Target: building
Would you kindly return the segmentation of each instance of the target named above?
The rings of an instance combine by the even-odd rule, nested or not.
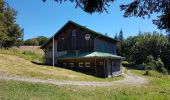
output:
[[[116,55],[116,45],[118,41],[112,38],[89,29],[74,22],[70,21],[68,21],[54,36],[54,51],[55,65],[58,66],[66,68],[76,69],[81,70],[85,70],[91,72],[93,75],[101,77],[109,77],[121,75],[121,63],[123,59],[123,57],[119,56]],[[41,47],[41,49],[43,49],[45,53],[45,63],[48,64],[53,64],[53,36],[46,44]]]

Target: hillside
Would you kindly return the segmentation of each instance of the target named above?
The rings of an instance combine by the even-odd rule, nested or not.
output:
[[[99,78],[89,75],[83,73],[57,67],[48,66],[44,65],[40,65],[32,63],[31,60],[35,60],[36,61],[40,59],[38,55],[34,54],[31,55],[29,52],[28,55],[26,51],[26,53],[21,53],[18,51],[13,52],[12,50],[4,51],[6,50],[0,50],[0,75],[19,76],[31,77],[43,79],[49,79],[66,80],[71,80],[88,81],[110,81],[118,79],[120,79],[123,77],[120,77],[108,79]]]

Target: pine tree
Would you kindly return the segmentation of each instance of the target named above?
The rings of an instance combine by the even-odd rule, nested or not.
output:
[[[117,32],[116,33],[114,39],[118,39]]]
[[[122,28],[119,33],[118,39],[121,41],[123,41],[124,37],[123,39],[123,33]]]

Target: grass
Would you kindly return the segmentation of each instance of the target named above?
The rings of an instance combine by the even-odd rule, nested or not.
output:
[[[103,79],[105,78],[100,78],[89,75],[79,72],[78,72],[71,70],[56,67],[41,65],[39,65],[32,63],[28,60],[25,60],[29,58],[30,60],[35,58],[34,57],[34,56],[29,53],[21,53],[17,51],[15,52],[10,50],[6,51],[4,50],[0,50],[0,75],[6,75],[30,77],[44,79],[49,79],[66,80],[84,81],[110,81],[123,79],[124,76],[117,77],[113,78],[109,78]],[[18,56],[15,56],[16,55]],[[26,59],[23,59],[24,58]]]
[[[30,50],[27,50],[23,51],[25,50],[21,50],[18,48],[12,48],[8,50],[2,49],[0,49],[0,54],[12,55],[20,57],[30,61],[34,61],[43,62],[44,58],[44,55],[41,53],[36,53]]]
[[[0,99],[5,100],[52,100],[168,100],[170,97],[170,87],[167,87],[170,85],[162,85],[162,87],[161,87],[157,84],[152,84],[137,86],[120,86],[103,87],[75,86],[57,86],[49,84],[35,84],[23,82],[13,81],[7,81],[1,80],[0,83]]]
[[[131,71],[130,69],[131,73],[142,76],[148,79],[149,81],[150,79],[150,84],[155,85],[161,87],[166,87],[164,88],[168,87],[170,90],[170,75],[165,75],[157,71],[151,70],[149,72],[150,74],[146,76],[145,73],[145,72],[146,71],[142,70],[131,69]],[[170,95],[170,92],[169,93]]]

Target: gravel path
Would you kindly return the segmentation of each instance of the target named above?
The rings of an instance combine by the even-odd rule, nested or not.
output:
[[[0,76],[0,80],[12,80],[21,81],[35,83],[44,83],[58,85],[72,85],[87,86],[109,86],[117,84],[118,85],[130,85],[128,84],[137,85],[144,84],[148,83],[148,80],[140,76],[138,76],[131,74],[128,70],[128,74],[124,74],[125,76],[125,78],[121,80],[118,80],[110,82],[94,82],[78,81],[73,81],[59,80],[55,80],[49,79],[51,80],[46,80],[34,78],[23,77],[15,76]]]

